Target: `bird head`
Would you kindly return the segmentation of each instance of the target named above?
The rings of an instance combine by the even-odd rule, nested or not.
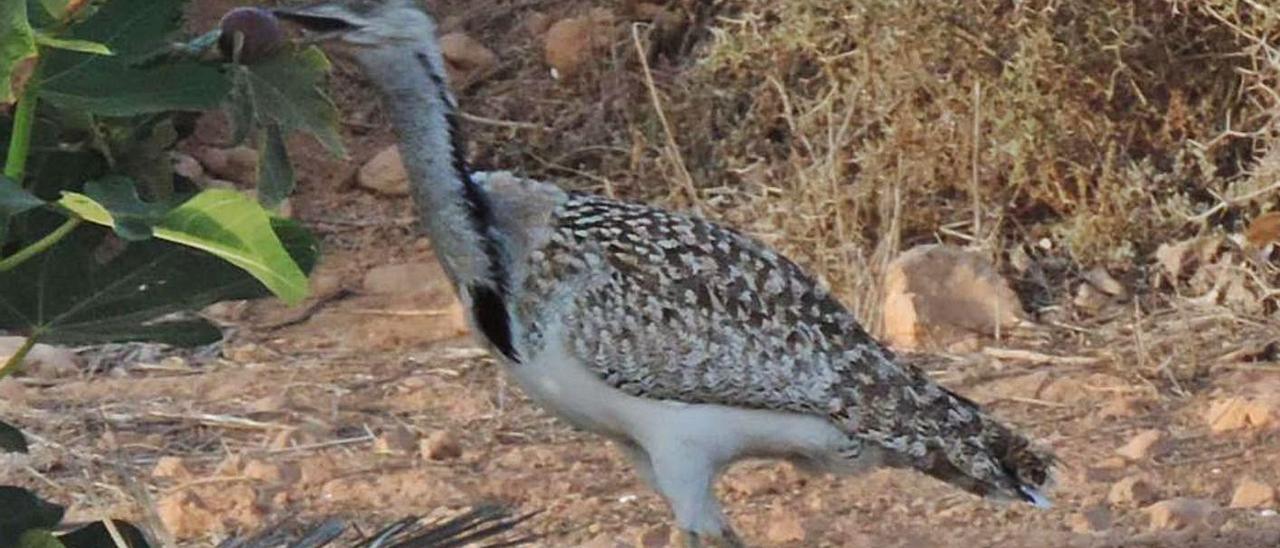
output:
[[[435,26],[431,18],[415,0],[325,0],[297,6],[277,8],[272,10],[277,17],[297,25],[307,32],[307,41],[328,43],[334,49],[347,53],[357,54],[392,48],[398,48],[434,40]]]

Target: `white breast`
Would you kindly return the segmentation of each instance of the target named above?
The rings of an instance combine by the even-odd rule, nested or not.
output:
[[[555,331],[546,333],[547,346],[523,363],[510,366],[513,375],[531,397],[550,410],[579,427],[645,447],[678,445],[701,454],[722,466],[742,457],[785,457],[798,458],[823,468],[847,471],[856,463],[836,462],[838,449],[849,446],[847,436],[826,420],[816,416],[713,404],[693,404],[631,396],[606,384],[566,349],[562,332]]]

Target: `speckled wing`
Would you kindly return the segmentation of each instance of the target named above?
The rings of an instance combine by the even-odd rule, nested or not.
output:
[[[867,382],[892,382],[898,369],[885,349],[867,335],[848,311],[794,263],[753,240],[715,224],[641,205],[618,202],[590,195],[573,194],[553,213],[550,241],[533,255],[525,289],[532,309],[539,303],[557,303],[545,311],[529,310],[535,318],[555,313],[571,335],[570,348],[610,385],[631,394],[650,398],[826,414],[844,405],[835,389],[863,376]]]
[[[851,436],[886,448],[903,463],[981,494],[999,491],[1018,494],[1020,485],[1041,485],[1050,461],[1027,449],[1027,441],[981,413],[975,404],[935,384],[916,368],[899,365],[891,353],[867,334],[847,309],[794,263],[752,239],[709,222],[642,205],[625,203],[585,194],[572,194],[553,211],[548,241],[530,254],[517,311],[526,327],[526,348],[540,348],[546,325],[563,325],[569,349],[608,384],[631,395],[649,398],[796,412],[826,417]]]

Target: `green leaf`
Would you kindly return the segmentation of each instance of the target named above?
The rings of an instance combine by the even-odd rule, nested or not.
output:
[[[17,548],[66,548],[49,530],[38,529],[36,530],[28,530],[18,539]]]
[[[0,508],[5,509],[0,514],[0,539],[20,539],[25,532],[35,529],[52,529],[58,525],[66,511],[62,506],[44,501],[28,490],[18,487],[5,485],[0,487]]]
[[[260,137],[257,192],[260,203],[269,208],[275,208],[291,194],[295,186],[295,178],[283,136],[278,126],[270,123]]]
[[[69,1],[70,0],[41,0],[41,4],[49,15],[56,20],[61,20],[65,14]]]
[[[219,301],[256,298],[271,295],[261,283],[242,269],[211,254],[157,238],[131,243],[120,241],[108,229],[91,225],[81,228],[55,246],[8,272],[0,273],[0,329],[16,332],[40,331],[40,341],[54,344],[77,345],[113,342],[148,341],[187,346],[215,342],[222,336],[218,328],[201,319],[175,314],[200,309]],[[297,223],[281,221],[272,223],[273,235],[284,243],[292,260],[308,270],[316,263],[316,241]]]
[[[281,299],[290,305],[300,303],[308,295],[308,282],[305,274],[291,258],[272,229],[269,213],[243,193],[225,189],[208,189],[166,213],[163,219],[152,227],[155,237],[189,246],[215,255],[247,271]],[[87,195],[67,192],[58,203],[93,223],[115,227],[119,224],[110,211]]]
[[[318,48],[309,47],[305,49],[285,52],[253,65],[236,65],[247,82],[243,99],[251,102],[251,109],[261,126],[278,125],[283,132],[301,131],[311,134],[333,153],[339,155],[345,154],[337,128],[338,116],[336,107],[323,91],[323,84],[330,68],[328,60]]]
[[[26,438],[19,429],[3,421],[0,421],[0,452],[16,453],[24,453],[28,452],[28,444]]]
[[[98,55],[114,55],[110,48],[103,44],[86,40],[70,39],[62,38],[50,35],[36,29],[35,34],[35,41],[39,46]]]
[[[72,532],[59,536],[58,539],[65,548],[118,548],[102,521],[98,521],[80,528]],[[145,535],[135,526],[127,522],[119,520],[111,520],[114,526],[125,542],[128,548],[149,548]]]
[[[36,54],[36,49],[33,30],[30,26],[27,16],[26,0],[0,0],[0,104],[10,103],[14,101],[11,79],[11,75],[16,64],[20,61]]]
[[[62,107],[85,110],[99,115],[124,116],[170,110],[204,110],[215,108],[227,94],[230,83],[217,67],[186,59],[176,59],[145,69],[133,65],[136,59],[168,46],[172,35],[177,31],[185,0],[114,0],[105,3],[86,21],[72,26],[66,38],[103,44],[117,55],[107,56],[64,50],[49,50],[42,61],[41,96]]]
[[[91,181],[85,185],[84,195],[95,203],[80,206],[97,218],[101,218],[104,213],[112,220],[111,224],[118,235],[127,240],[134,241],[152,238],[152,226],[162,222],[171,205],[149,203],[141,200],[132,181],[121,176],[111,176],[99,181]],[[100,207],[103,211],[95,210],[94,206]],[[93,221],[88,215],[80,214]]]
[[[14,216],[21,213],[44,205],[43,201],[29,193],[18,184],[0,174],[0,247],[7,241],[9,220]]]

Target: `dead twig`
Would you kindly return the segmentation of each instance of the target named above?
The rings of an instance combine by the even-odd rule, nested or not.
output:
[[[983,355],[999,359],[1004,359],[1061,365],[1073,365],[1082,366],[1095,365],[1102,362],[1101,358],[1085,356],[1057,356],[1029,350],[993,347],[987,347],[982,350]]]
[[[330,304],[354,295],[354,292],[346,288],[341,288],[328,294],[321,296],[297,312],[284,319],[256,326],[256,330],[272,331],[306,322],[324,307]]]

